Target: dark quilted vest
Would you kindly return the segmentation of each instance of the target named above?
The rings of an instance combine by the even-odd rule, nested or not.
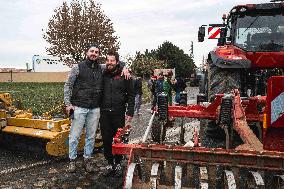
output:
[[[92,65],[90,61],[86,60],[84,61],[78,65],[79,67],[79,74],[74,84],[72,94],[71,103],[76,106],[84,108],[95,108],[100,107],[101,99],[102,101],[103,80],[102,70],[100,66],[96,64],[93,68]]]

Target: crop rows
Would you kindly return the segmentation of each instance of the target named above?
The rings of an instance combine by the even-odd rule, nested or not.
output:
[[[0,83],[0,93],[9,92],[14,100],[18,100],[23,103],[22,104],[25,110],[26,109],[30,108],[33,110],[33,114],[36,115],[42,115],[42,114],[51,110],[58,106],[58,105],[63,103],[63,89],[64,83]],[[63,112],[56,112],[60,114]]]

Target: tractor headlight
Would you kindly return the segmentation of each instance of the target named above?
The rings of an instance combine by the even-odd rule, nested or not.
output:
[[[240,12],[246,12],[247,10],[247,8],[244,8],[244,7],[240,9]]]

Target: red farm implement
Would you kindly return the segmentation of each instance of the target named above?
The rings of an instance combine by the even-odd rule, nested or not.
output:
[[[123,143],[123,139],[129,128],[120,129],[114,139],[113,150],[113,154],[119,154],[128,155],[128,164],[125,176],[124,188],[233,188],[283,188],[284,168],[284,76],[272,76],[268,82],[268,91],[267,96],[262,96],[246,98],[241,98],[238,90],[234,90],[228,94],[218,94],[213,102],[206,106],[200,105],[178,106],[170,106],[165,110],[162,105],[158,105],[157,112],[153,114],[142,140],[136,144],[129,144]],[[179,117],[196,118],[202,120],[214,120],[225,132],[224,148],[215,148],[203,146],[198,139],[203,138],[196,131],[193,138],[193,146],[184,146],[183,134],[184,129],[180,129],[180,136],[178,145],[167,144],[163,136],[170,127],[169,122]],[[159,136],[153,134],[150,136],[152,130],[159,133]],[[154,124],[156,117],[160,120],[158,124]],[[204,125],[200,124],[200,134]],[[157,125],[160,125],[160,130],[156,129]]]

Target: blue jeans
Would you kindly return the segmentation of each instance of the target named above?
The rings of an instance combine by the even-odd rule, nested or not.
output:
[[[142,96],[141,94],[136,94],[135,99],[135,105],[134,110],[136,114],[137,112],[137,115],[140,111],[141,104]]]
[[[87,108],[75,107],[74,114],[74,119],[72,119],[72,121],[69,136],[69,156],[70,160],[72,160],[76,159],[77,155],[77,148],[83,128],[84,126],[86,135],[85,138],[84,154],[84,158],[90,158],[92,155],[95,142],[96,133],[98,126],[100,115],[100,108],[88,109]]]
[[[175,101],[178,105],[180,102],[180,91],[177,91],[176,94],[175,99]]]

